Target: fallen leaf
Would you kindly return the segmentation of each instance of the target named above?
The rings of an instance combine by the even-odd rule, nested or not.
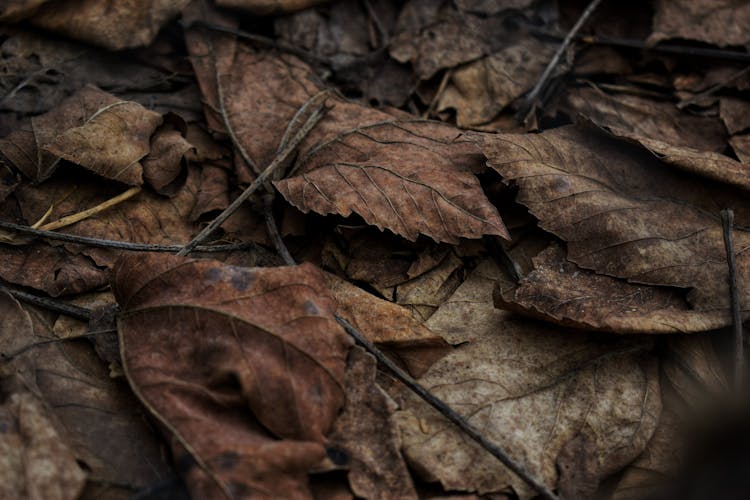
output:
[[[655,11],[653,27],[653,32],[648,39],[649,43],[654,44],[665,39],[678,38],[701,41],[721,46],[736,45],[747,45],[750,41],[750,6],[743,3],[736,4],[722,0],[658,0],[655,4]]]
[[[87,491],[93,489],[101,493],[97,498],[116,498],[129,495],[170,475],[170,468],[165,462],[162,447],[134,397],[123,383],[111,379],[105,365],[99,359],[88,341],[60,342],[53,328],[56,315],[27,306],[23,308],[13,299],[5,296],[0,298],[3,315],[7,320],[0,329],[0,351],[3,355],[2,372],[12,374],[3,381],[6,386],[11,383],[35,394],[50,408],[47,414],[55,431],[64,441],[77,470],[77,459],[88,473]],[[41,498],[58,498],[44,494]],[[22,320],[21,324],[12,322]]]
[[[188,455],[193,464],[183,470],[193,495],[203,498],[229,493],[240,496],[307,498],[307,473],[324,455],[323,443],[344,400],[344,363],[350,341],[333,318],[334,305],[317,270],[309,264],[293,267],[256,269],[225,266],[215,261],[195,261],[169,255],[125,256],[114,269],[114,291],[122,310],[118,323],[125,372],[137,395],[173,436],[176,454]]]
[[[320,4],[325,3],[329,0],[216,0],[219,6],[246,10],[255,15],[264,16],[289,12],[305,9]]]
[[[322,214],[335,213],[345,216],[356,213],[369,224],[388,229],[413,241],[421,233],[438,241],[454,243],[460,238],[477,238],[485,234],[508,235],[496,210],[487,200],[473,171],[478,168],[476,150],[455,128],[435,122],[393,119],[391,115],[332,96],[327,101],[331,109],[301,145],[291,176],[274,184],[284,197],[303,212],[313,210]],[[224,75],[227,116],[237,138],[255,164],[264,168],[275,157],[285,129],[299,107],[321,90],[308,66],[292,56],[253,51],[245,46],[239,46],[228,74]],[[218,53],[219,60],[226,56]]]
[[[503,48],[485,57],[457,68],[451,72],[450,80],[444,92],[438,101],[437,110],[442,112],[451,109],[456,110],[456,122],[459,127],[470,128],[485,124],[497,116],[506,106],[529,90],[537,81],[555,51],[552,47],[533,38],[529,38]]]
[[[150,151],[149,138],[162,120],[159,114],[149,111],[136,103],[121,100],[94,87],[87,86],[45,115],[31,118],[28,127],[15,132],[0,142],[0,151],[20,170],[29,178],[39,181],[45,180],[53,173],[61,158],[78,164],[104,177],[135,185],[142,184],[142,167],[139,161]]]
[[[601,126],[628,132],[631,136],[660,141],[675,147],[687,147],[703,151],[720,152],[726,147],[726,133],[720,121],[714,117],[697,116],[681,111],[672,103],[639,96],[623,94],[608,94],[595,87],[572,88],[567,92],[563,108],[573,117],[579,113]]]
[[[187,125],[182,118],[172,113],[170,113],[164,117],[164,123],[152,134],[149,154],[142,161],[144,179],[157,193],[165,195],[175,195],[181,186],[179,181],[184,181],[187,174],[186,163],[187,153],[194,147],[186,140]],[[180,179],[180,173],[184,174]]]
[[[34,13],[42,5],[48,2],[50,0],[15,0],[17,1],[8,2],[0,8],[0,21],[5,23],[12,22],[16,22],[28,17]]]
[[[745,134],[743,135],[737,135],[731,138],[730,138],[729,142],[735,152],[737,156],[742,162],[746,164],[750,164],[750,134]]]
[[[189,0],[134,0],[120,1],[113,5],[103,4],[97,0],[65,0],[47,3],[35,13],[30,22],[39,27],[76,39],[112,50],[118,50],[149,45],[163,26],[177,15]]]
[[[692,288],[687,299],[695,309],[702,311],[728,309],[726,257],[719,215],[720,209],[729,206],[735,210],[737,225],[734,232],[740,281],[750,272],[742,250],[750,244],[750,235],[741,227],[747,223],[750,212],[746,194],[727,185],[685,174],[660,162],[651,155],[607,136],[591,127],[563,127],[535,135],[475,135],[476,139],[489,159],[488,163],[508,181],[517,184],[520,190],[517,198],[539,221],[540,226],[568,242],[567,258],[582,267],[637,283]]]
[[[730,134],[734,134],[744,131],[750,127],[750,102],[737,98],[722,97],[719,101],[720,116]]]
[[[376,369],[376,360],[359,347],[355,347],[350,351],[346,377],[347,403],[342,413],[335,422],[330,438],[330,446],[345,454],[350,486],[355,495],[362,498],[373,499],[416,499],[417,495],[407,468],[400,451],[401,443],[398,430],[391,417],[397,406],[384,391],[375,383]]]
[[[595,336],[527,320],[501,319],[495,331],[483,334],[474,342],[462,346],[437,362],[419,382],[464,416],[490,440],[497,444],[551,489],[559,488],[564,477],[573,473],[596,484],[601,479],[627,465],[643,451],[658,423],[661,407],[656,359],[647,352],[650,348],[648,340],[629,337],[599,339]],[[481,493],[506,491],[510,486],[520,498],[532,498],[536,492],[431,408],[411,397],[404,410],[396,413],[408,462],[428,481],[438,481],[448,490],[475,491]]]
[[[723,314],[690,310],[681,290],[632,284],[623,280],[581,269],[565,259],[565,251],[560,245],[553,245],[534,258],[535,269],[523,278],[515,288],[503,287],[500,281],[495,289],[494,306],[567,326],[621,333],[681,333],[711,330],[729,325],[730,318]]]
[[[396,286],[396,302],[410,309],[415,320],[421,323],[427,320],[434,312],[454,291],[461,283],[463,276],[463,262],[453,253],[449,253],[447,257],[435,268],[415,278]]]

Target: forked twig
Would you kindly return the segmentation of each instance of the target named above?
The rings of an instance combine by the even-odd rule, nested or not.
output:
[[[290,155],[312,130],[325,114],[326,110],[324,103],[320,102],[313,110],[311,114],[295,135],[290,140],[287,146],[279,153],[262,173],[252,182],[250,186],[205,228],[178,252],[178,256],[186,256],[194,250],[196,246],[204,241],[234,213],[246,201],[261,187],[268,181],[280,166],[284,165]]]
[[[721,210],[721,215],[723,230],[723,235],[727,259],[729,278],[730,297],[734,337],[734,381],[735,391],[738,398],[742,397],[743,390],[744,368],[744,341],[738,279],[736,265],[732,231],[734,224],[734,215],[733,210],[729,209]]]
[[[516,116],[517,120],[524,123],[528,120],[529,116],[535,111],[538,97],[546,87],[548,81],[563,55],[580,30],[598,7],[602,0],[592,0],[563,40],[534,87],[525,97],[519,110]]]
[[[82,320],[90,320],[92,316],[92,312],[88,309],[77,306],[46,297],[39,296],[20,290],[12,289],[0,284],[0,292],[6,292],[18,300],[53,311],[57,312]]]

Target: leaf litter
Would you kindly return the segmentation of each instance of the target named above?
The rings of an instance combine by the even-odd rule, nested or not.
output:
[[[106,10],[96,1],[26,1],[2,6],[0,138],[0,288],[0,419],[2,495],[9,498],[125,498],[157,491],[203,498],[409,498],[474,494],[473,498],[637,498],[698,484],[702,476],[679,473],[690,461],[692,428],[732,418],[745,399],[742,390],[742,349],[727,347],[733,307],[747,318],[748,140],[747,15],[706,0],[640,1],[637,17],[603,1],[546,77],[541,76],[564,37],[584,12],[581,2],[271,1],[137,0]],[[740,306],[730,301],[726,238],[733,235]],[[408,389],[430,393],[457,413],[441,415]],[[525,121],[516,121],[532,88],[541,88]],[[719,211],[731,208],[736,224],[723,228]],[[365,348],[355,347],[345,332],[359,331]],[[217,213],[234,211],[216,230]],[[252,194],[237,211],[231,203]],[[192,249],[198,233],[206,245]]]

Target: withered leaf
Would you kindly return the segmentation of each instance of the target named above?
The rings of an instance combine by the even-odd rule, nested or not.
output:
[[[728,308],[726,257],[719,214],[721,209],[728,206],[734,208],[738,227],[734,230],[740,280],[750,277],[750,264],[743,249],[750,245],[750,234],[741,227],[747,224],[750,213],[746,194],[730,186],[695,177],[663,164],[650,154],[607,136],[593,127],[560,127],[537,135],[475,135],[491,165],[508,181],[516,183],[520,189],[517,199],[539,220],[540,226],[568,242],[567,258],[582,267],[637,283],[693,288],[687,298],[695,309],[705,311]],[[749,295],[745,292],[742,304],[750,304]]]
[[[55,316],[28,306],[24,310],[12,299],[2,299],[3,317],[8,319],[0,330],[0,352],[9,357],[4,363],[3,372],[14,374],[4,380],[5,385],[13,384],[31,391],[43,400],[50,409],[48,414],[56,431],[65,441],[71,455],[86,467],[88,477],[87,492],[91,489],[110,494],[111,498],[129,494],[166,477],[170,472],[165,462],[161,446],[129,390],[121,383],[110,378],[106,368],[87,341],[55,343],[58,338],[53,329]],[[24,320],[22,328],[10,321],[15,316]]]
[[[719,101],[720,114],[721,118],[730,134],[735,134],[750,128],[750,103],[746,100],[738,98],[722,97]]]
[[[478,238],[485,234],[508,235],[496,210],[486,198],[473,171],[479,168],[475,149],[455,128],[435,122],[394,119],[391,115],[332,96],[327,101],[332,108],[301,145],[292,176],[274,183],[285,198],[304,212],[335,213],[347,216],[354,212],[369,224],[388,229],[412,241],[422,234],[439,241],[455,243],[460,238]],[[299,107],[321,91],[309,67],[294,57],[266,52],[255,52],[245,46],[239,46],[229,75],[225,75],[228,118],[238,139],[256,164],[264,168],[274,157],[287,125]]]
[[[655,11],[653,32],[648,41],[652,43],[671,38],[681,38],[701,41],[721,46],[734,45],[747,45],[750,41],[750,5],[741,2],[737,3],[718,0],[658,0],[655,4]]]
[[[113,287],[122,311],[118,324],[123,362],[127,377],[138,396],[174,437],[179,448],[185,448],[196,465],[185,472],[193,494],[203,498],[229,491],[237,497],[308,497],[306,473],[324,456],[323,441],[344,401],[344,372],[349,339],[333,318],[334,305],[317,270],[309,264],[293,267],[256,269],[227,266],[215,261],[195,261],[168,255],[124,256],[114,270]]]
[[[36,11],[40,6],[49,1],[50,0],[17,0],[10,2],[6,2],[0,9],[0,21],[7,23],[8,22],[14,22],[28,17]]]
[[[64,0],[45,3],[30,20],[33,24],[48,30],[112,50],[118,50],[149,45],[157,35],[161,27],[177,15],[188,0],[122,0],[112,4],[103,3],[97,0]]]
[[[742,162],[746,164],[750,164],[750,134],[746,134],[742,135],[737,135],[731,138],[729,142],[735,152],[737,156]]]
[[[581,269],[565,259],[565,250],[558,245],[553,245],[534,258],[535,269],[523,278],[515,288],[505,288],[499,281],[494,294],[495,306],[568,326],[622,333],[682,333],[711,330],[725,326],[730,322],[730,318],[724,314],[690,310],[682,291],[667,288],[632,284],[623,280]]]
[[[144,180],[159,193],[165,195],[174,195],[179,189],[180,174],[183,173],[182,181],[186,172],[186,156],[193,147],[186,139],[187,127],[183,119],[171,112],[165,116],[163,124],[156,130],[151,138],[149,154],[142,161]]]
[[[38,117],[32,117],[27,128],[15,132],[0,141],[0,151],[29,178],[40,181],[50,177],[61,158],[76,163],[102,176],[133,185],[142,184],[142,167],[139,161],[150,151],[149,138],[162,120],[161,116],[133,102],[123,101],[92,86],[86,86],[50,112]]]
[[[384,391],[375,383],[376,360],[359,347],[355,347],[350,352],[346,375],[347,403],[342,413],[336,421],[330,439],[330,445],[344,452],[347,456],[349,469],[349,482],[354,493],[359,497],[370,499],[416,499],[417,495],[407,468],[400,451],[401,444],[397,428],[391,417],[397,406]]]
[[[552,489],[561,487],[561,469],[594,483],[629,463],[643,451],[657,425],[661,407],[656,359],[648,353],[650,342],[629,337],[598,339],[594,336],[528,320],[503,319],[495,331],[483,334],[477,341],[459,347],[432,367],[419,381],[463,415],[488,438],[500,446]],[[511,486],[521,499],[533,497],[536,493],[494,458],[455,428],[434,410],[413,399],[396,416],[401,427],[405,456],[426,480],[438,480],[447,489],[486,492],[504,491]],[[573,448],[586,453],[572,454]]]
[[[217,4],[223,7],[235,8],[246,10],[256,15],[269,15],[295,11],[305,9],[326,2],[330,0],[217,0]]]

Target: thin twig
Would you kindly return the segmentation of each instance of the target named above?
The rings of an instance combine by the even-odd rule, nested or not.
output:
[[[580,30],[584,25],[602,1],[603,0],[592,0],[566,36],[534,87],[525,97],[516,117],[521,122],[525,123],[531,114],[535,111],[538,97],[547,85],[548,81],[563,55]]]
[[[23,291],[10,288],[0,284],[0,290],[8,293],[18,300],[43,308],[64,314],[82,320],[90,320],[92,316],[92,312],[88,309],[84,308],[46,297],[39,296]]]
[[[264,216],[267,228],[267,232],[277,251],[284,261],[286,265],[295,265],[296,263],[285,244],[276,224],[273,212],[273,200],[274,198],[272,194],[267,194],[264,198]]]
[[[63,337],[36,342],[22,347],[8,354],[0,354],[1,358],[6,361],[10,360],[32,349],[46,345],[54,344],[90,338],[107,333],[116,333],[117,329],[107,329],[109,330],[104,330],[88,332],[84,334],[66,337]]]
[[[734,380],[736,395],[740,398],[742,397],[744,372],[744,346],[740,298],[733,240],[732,230],[734,223],[734,215],[733,210],[729,209],[721,210],[721,215],[723,230],[723,234],[728,266],[729,277],[730,297],[734,336]]]
[[[64,217],[53,222],[43,225],[39,229],[50,231],[68,226],[74,224],[106,210],[116,205],[133,197],[141,191],[141,186],[135,186],[120,194],[96,206],[69,216]]]
[[[22,234],[26,234],[48,240],[59,241],[100,248],[109,248],[129,251],[174,253],[182,249],[183,245],[165,245],[138,243],[95,238],[38,229],[8,222],[0,221],[0,228],[15,231]],[[202,246],[195,247],[195,252],[222,252],[244,250],[258,247],[254,242],[243,242],[231,244]]]
[[[289,142],[288,146],[279,154],[274,159],[268,166],[239,197],[235,200],[205,228],[176,254],[180,256],[185,256],[194,251],[197,245],[205,241],[222,224],[269,179],[280,166],[283,165],[289,156],[311,131],[324,115],[326,110],[325,105],[321,103],[312,112],[310,116],[299,130]]]
[[[535,477],[521,464],[512,458],[502,449],[490,441],[464,418],[444,402],[429,391],[400,368],[372,343],[366,338],[343,317],[336,315],[336,320],[347,332],[351,336],[371,354],[399,380],[422,399],[438,411],[471,438],[537,491],[544,499],[553,500],[558,498],[545,484]]]

